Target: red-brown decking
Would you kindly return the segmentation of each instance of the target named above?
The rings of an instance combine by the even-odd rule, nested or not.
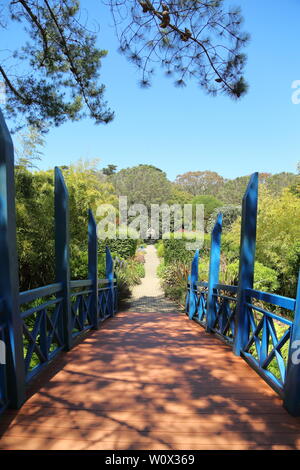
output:
[[[42,379],[40,387],[19,411],[7,411],[0,419],[1,432],[0,449],[6,449],[183,449],[300,449],[300,419],[291,418],[282,407],[281,401],[256,373],[241,359],[233,355],[229,347],[181,314],[138,313],[124,312],[107,321],[99,331],[91,332],[88,337],[70,352],[62,355]]]

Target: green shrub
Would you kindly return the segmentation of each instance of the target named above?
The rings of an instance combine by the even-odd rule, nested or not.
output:
[[[207,223],[207,230],[209,233],[213,229],[218,213],[222,212],[223,216],[223,221],[222,225],[223,229],[223,232],[229,231],[231,228],[233,224],[241,215],[241,206],[233,205],[227,205],[225,206],[219,207],[213,211]]]
[[[108,246],[112,254],[118,256],[122,258],[127,259],[131,257],[135,254],[138,242],[139,241],[135,239],[131,239],[113,239],[99,240],[98,243],[99,248],[99,252],[105,253],[106,246]]]
[[[194,255],[194,250],[188,250],[186,246],[188,238],[185,234],[182,238],[174,238],[174,234],[169,234],[170,238],[168,239],[163,239],[163,243],[164,261],[166,265],[174,263],[183,263],[185,264],[190,263]]]
[[[166,269],[166,264],[165,266],[164,262],[162,262],[158,265],[157,270],[157,275],[159,278],[163,278],[164,273]]]
[[[163,253],[164,259],[165,264],[179,263],[190,264],[193,258],[195,253],[195,249],[187,249],[187,243],[195,242],[195,236],[194,231],[190,233],[184,233],[181,239],[174,238],[174,234],[170,234],[170,238],[162,240],[163,245],[163,249],[158,245],[159,250]],[[210,235],[204,235],[204,242],[203,246],[200,250],[200,254],[201,258],[209,256],[210,246]]]
[[[279,288],[279,284],[276,271],[258,262],[255,262],[254,277],[254,289],[263,291],[274,292]],[[235,261],[227,266],[226,271],[224,277],[225,283],[237,285],[238,283],[239,261]]]
[[[122,272],[120,273],[118,273],[117,281],[118,297],[118,302],[121,303],[122,303],[122,301],[131,297],[131,290],[129,286],[127,281],[126,274]]]
[[[167,264],[161,263],[158,268],[157,271],[158,276],[161,278],[161,284],[164,291],[166,297],[176,301],[183,305],[185,301],[188,273],[189,275],[190,266],[183,263],[179,263]]]
[[[132,287],[141,283],[141,278],[145,277],[145,270],[144,263],[139,262],[135,259],[131,258],[127,260],[123,260],[117,257],[114,261],[114,267],[117,278],[118,291],[119,301],[125,300],[131,296],[131,287]]]
[[[141,241],[138,237],[138,233],[134,230],[129,228],[118,227],[115,239],[107,238],[103,240],[99,239],[98,240],[99,253],[105,253],[106,245],[110,250],[113,255],[125,259],[131,258],[135,255],[137,248],[141,243]],[[124,237],[126,236],[126,238],[121,238]]]
[[[157,244],[156,243],[157,254],[159,258],[163,258],[164,256],[165,251],[164,246],[163,240],[159,240]]]

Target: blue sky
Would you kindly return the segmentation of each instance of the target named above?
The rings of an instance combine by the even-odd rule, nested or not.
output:
[[[246,78],[250,85],[248,95],[236,103],[227,97],[209,97],[192,82],[185,88],[175,88],[171,81],[158,72],[150,89],[141,89],[138,84],[139,75],[133,65],[117,52],[118,44],[115,37],[109,10],[98,0],[85,0],[81,3],[86,7],[91,18],[95,17],[100,24],[99,46],[110,51],[102,63],[101,81],[106,85],[106,99],[116,115],[114,121],[108,125],[95,126],[89,119],[75,123],[69,123],[50,131],[47,136],[43,159],[38,167],[45,169],[73,162],[80,158],[87,159],[100,158],[100,168],[109,164],[117,164],[119,169],[143,163],[153,164],[163,169],[172,181],[177,175],[187,171],[208,170],[216,171],[225,177],[230,178],[251,173],[255,171],[266,172],[296,171],[296,165],[300,158],[300,106],[292,103],[292,82],[300,79],[300,39],[299,32],[300,0],[243,0],[227,1],[231,5],[241,5],[245,21],[244,29],[251,33],[251,41],[247,48],[248,62],[246,69]]]

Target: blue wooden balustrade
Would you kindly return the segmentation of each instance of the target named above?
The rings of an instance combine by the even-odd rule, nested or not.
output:
[[[88,280],[70,280],[69,226],[69,196],[61,171],[55,168],[55,262],[56,276],[53,284],[19,294],[18,269],[16,240],[14,169],[14,154],[12,140],[0,110],[0,339],[5,345],[5,361],[0,360],[0,414],[6,407],[19,408],[26,399],[26,386],[63,350],[71,349],[80,335],[89,330],[98,328],[99,324],[117,312],[117,283],[113,268],[113,262],[109,249],[106,249],[106,279],[98,279],[98,254],[96,224],[93,214],[89,210],[88,235]],[[187,286],[186,311],[190,318],[197,322],[208,331],[232,346],[234,354],[241,356],[283,399],[284,405],[291,415],[300,416],[300,280],[299,280],[296,300],[254,290],[253,286],[256,236],[258,174],[254,173],[250,179],[243,201],[240,252],[239,280],[237,287],[220,284],[219,279],[221,248],[222,214],[218,215],[211,237],[210,264],[208,282],[198,279],[199,250],[195,253]]]
[[[242,357],[282,398],[285,407],[293,416],[300,416],[300,276],[298,284],[297,298],[293,299],[259,291],[253,289],[256,236],[258,189],[258,175],[256,172],[250,179],[248,186],[243,199],[239,275],[238,286],[219,284],[221,246],[222,214],[219,214],[211,235],[210,262],[208,281],[198,280],[199,251],[197,250],[193,259],[191,270],[187,285],[186,304],[186,312],[190,318],[198,323],[208,331],[232,346],[234,353]]]
[[[1,258],[0,273],[0,348],[5,345],[5,361],[0,353],[0,415],[7,407],[18,408],[26,401],[26,387],[59,353],[71,349],[80,336],[88,330],[97,329],[99,324],[117,312],[117,282],[113,267],[113,261],[110,251],[106,248],[106,279],[98,279],[98,249],[96,224],[92,211],[89,211],[88,230],[88,280],[70,280],[69,225],[69,195],[60,168],[55,168],[55,189],[54,193],[55,209],[55,260],[56,278],[53,284],[19,293],[17,252],[16,247],[14,168],[14,151],[10,135],[0,110],[0,254]]]

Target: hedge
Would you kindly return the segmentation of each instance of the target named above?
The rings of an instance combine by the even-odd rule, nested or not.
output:
[[[183,237],[180,239],[175,239],[173,234],[170,234],[170,239],[163,239],[163,247],[164,261],[166,265],[179,262],[186,264],[191,262],[194,256],[195,250],[191,250],[187,249],[187,243],[191,243],[193,241],[190,236],[183,234]],[[210,236],[204,235],[204,244],[200,251],[201,257],[203,257],[209,253]]]

